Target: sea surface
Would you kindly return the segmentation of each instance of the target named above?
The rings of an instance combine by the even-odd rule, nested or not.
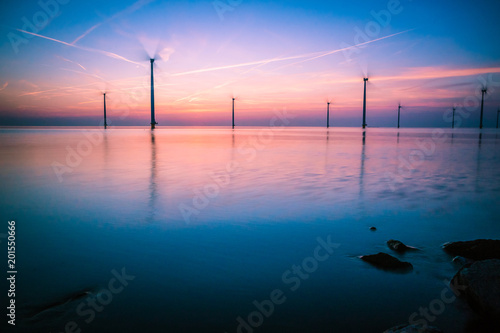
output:
[[[16,326],[1,332],[242,332],[380,332],[399,324],[418,321],[440,327],[447,332],[488,332],[493,326],[475,315],[461,299],[455,299],[447,284],[459,268],[440,248],[444,242],[482,238],[500,238],[500,132],[496,130],[454,129],[421,129],[287,128],[198,128],[127,129],[63,128],[0,129],[0,246],[6,259],[7,221],[16,221]],[[404,274],[379,270],[360,260],[358,256],[385,252],[412,263],[414,271]],[[420,249],[403,255],[391,252],[385,241],[395,238]],[[3,278],[1,294],[9,288]],[[5,313],[1,325],[6,328]]]

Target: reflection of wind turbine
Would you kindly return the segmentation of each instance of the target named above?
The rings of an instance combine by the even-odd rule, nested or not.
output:
[[[362,147],[361,154],[360,176],[359,184],[360,196],[362,196],[364,192],[364,181],[365,165],[366,153],[365,155],[366,143],[366,131],[363,131]]]
[[[153,222],[155,215],[155,205],[157,194],[157,186],[156,182],[157,170],[156,145],[155,140],[155,135],[153,131],[151,133],[151,166],[150,187],[149,185],[150,192],[149,205],[151,210],[150,217],[148,222]]]
[[[362,80],[364,80],[364,91],[363,108],[363,122],[362,127],[363,129],[366,128],[366,93],[366,86],[368,79],[369,81],[368,77],[366,77]]]
[[[154,72],[153,67],[155,59],[153,58],[150,59],[151,67],[151,129],[154,130],[157,123],[155,120],[154,105]]]
[[[480,132],[478,144],[476,162],[477,160],[476,169],[475,189],[476,192],[479,192],[480,189],[479,188],[480,184],[479,183],[481,179],[481,177],[479,177],[480,173],[481,159],[481,146],[482,136],[482,132]]]
[[[487,92],[487,88],[485,87],[483,87],[482,91],[481,89],[482,95],[481,107],[480,118],[480,124],[479,128],[482,129],[483,127],[483,112],[484,100],[484,96]]]
[[[104,99],[104,129],[107,129],[107,124],[106,109],[106,93],[103,93]]]
[[[497,111],[497,118],[496,127],[498,130],[499,126],[499,121],[500,111],[500,107]]]

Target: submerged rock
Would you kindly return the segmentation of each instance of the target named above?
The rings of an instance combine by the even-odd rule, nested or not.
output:
[[[394,240],[392,239],[388,241],[387,240],[387,244],[390,249],[400,253],[403,253],[410,250],[417,250],[417,248],[405,245],[404,243],[398,240]]]
[[[430,326],[416,325],[412,325],[404,324],[389,329],[383,332],[384,333],[443,333],[443,331],[435,327]]]
[[[371,231],[376,231],[377,229],[377,228],[373,226],[369,228]]]
[[[409,271],[413,269],[412,264],[408,262],[404,262],[388,254],[380,252],[379,254],[361,256],[360,258],[364,261],[369,263],[378,268],[386,270],[399,271]]]
[[[444,251],[454,256],[461,256],[469,259],[476,260],[496,259],[500,259],[500,240],[482,239],[467,241],[452,242],[444,244],[443,247]]]
[[[459,270],[453,278],[451,285],[460,295],[465,297],[471,307],[482,314],[494,317],[500,316],[500,260],[496,259],[490,259],[488,260],[478,261],[463,267]]]
[[[34,312],[28,319],[33,320],[42,319],[43,315],[52,312],[62,311],[65,306],[73,302],[79,301],[88,296],[92,295],[91,290],[82,290],[74,293],[61,298],[51,303],[46,304],[35,309]]]

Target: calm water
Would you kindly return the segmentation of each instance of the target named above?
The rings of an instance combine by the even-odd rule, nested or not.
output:
[[[500,237],[500,133],[495,131],[458,130],[406,129],[399,132],[392,129],[368,129],[365,134],[359,129],[277,128],[242,128],[233,131],[221,128],[164,128],[153,132],[142,129],[113,129],[106,131],[78,129],[0,129],[1,231],[7,233],[7,220],[17,220],[17,324],[15,332],[64,332],[66,323],[73,321],[82,332],[377,332],[408,321],[411,315],[438,299],[457,268],[439,246],[448,241]],[[390,251],[384,243],[391,237],[422,249],[399,257],[414,264],[413,273],[396,274],[378,270],[359,260],[359,255]],[[448,332],[475,332],[480,322],[459,299],[448,304],[430,321]],[[318,238],[336,245],[329,253],[321,247],[322,262],[312,258],[318,247]],[[268,301],[274,289],[281,291],[278,303],[270,310]],[[123,286],[114,276],[123,269],[131,277]],[[85,297],[69,300],[70,295],[83,290],[90,292]],[[258,313],[254,300],[268,307]],[[95,311],[88,301],[97,300]],[[0,239],[5,254],[5,238]]]

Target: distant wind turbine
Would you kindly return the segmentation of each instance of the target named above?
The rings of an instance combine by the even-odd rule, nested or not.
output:
[[[400,126],[400,111],[402,107],[400,102],[399,104],[398,107],[398,122],[397,127],[399,130]]]
[[[235,125],[235,117],[234,113],[235,107],[235,99],[233,96],[232,101],[232,129],[234,129]]]
[[[330,126],[330,106],[331,102],[327,102],[327,128],[331,127]]]
[[[484,96],[487,92],[487,88],[485,87],[483,87],[482,92],[481,110],[480,117],[480,124],[479,128],[482,129],[483,127],[483,116],[484,100]]]
[[[106,93],[103,93],[104,99],[104,129],[107,129],[107,124],[106,109]]]
[[[454,129],[455,123],[455,115],[456,107],[453,107],[452,118],[452,129]]]
[[[365,129],[367,125],[366,122],[366,86],[368,79],[369,81],[368,77],[366,77],[362,80],[364,80],[364,91],[363,108],[363,121],[362,128]]]

